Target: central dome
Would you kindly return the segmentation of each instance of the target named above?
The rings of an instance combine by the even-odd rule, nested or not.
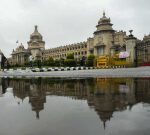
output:
[[[102,32],[114,32],[113,27],[112,29],[113,24],[111,24],[111,22],[110,18],[107,18],[105,14],[105,12],[103,12],[103,14],[102,18],[100,18],[99,22],[98,20],[98,24],[97,27],[96,25],[97,29],[94,33],[94,34],[98,34]]]
[[[35,25],[35,29],[33,33],[30,35],[30,39],[32,39],[37,38],[42,40],[42,36],[38,31],[37,27],[39,26]]]
[[[107,18],[105,14],[105,12],[103,12],[103,17],[101,18],[100,19],[98,23],[100,25],[101,24],[110,23],[110,18]]]

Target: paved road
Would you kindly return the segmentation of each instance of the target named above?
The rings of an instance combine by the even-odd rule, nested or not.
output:
[[[69,77],[73,78],[90,77],[122,77],[150,77],[150,67],[140,67],[138,68],[130,68],[114,69],[98,69],[86,70],[82,70],[76,71],[78,70],[72,71],[58,71],[42,72],[33,72],[29,70],[28,71],[24,71],[18,72],[19,71],[5,72],[0,72],[0,77],[15,76],[19,76],[36,77]]]

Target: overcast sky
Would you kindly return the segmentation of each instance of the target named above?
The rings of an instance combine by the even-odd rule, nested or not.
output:
[[[134,31],[134,35],[140,39],[142,39],[145,34],[150,34],[150,0],[89,0],[0,0],[0,48],[4,53],[8,57],[14,48],[16,48],[16,42],[18,39],[21,44],[22,42],[26,49],[27,47],[27,41],[29,41],[30,34],[34,32],[34,25],[38,25],[39,32],[43,35],[43,39],[46,43],[46,48],[53,48],[58,46],[81,42],[86,41],[88,37],[92,37],[93,33],[96,29],[95,27],[98,21],[102,15],[104,9],[106,13],[106,16],[110,17],[113,24],[114,24],[113,28],[116,30],[120,30],[127,31],[128,35],[128,30],[133,29]]]

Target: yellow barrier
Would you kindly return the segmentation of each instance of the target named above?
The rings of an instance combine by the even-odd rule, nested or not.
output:
[[[126,60],[127,59],[120,59],[117,53],[115,56],[99,56],[95,61],[95,65],[94,63],[95,67],[100,68],[107,68],[105,67],[110,68],[119,68],[123,67],[127,65]]]

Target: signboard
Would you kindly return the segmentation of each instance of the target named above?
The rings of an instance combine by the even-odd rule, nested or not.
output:
[[[128,58],[129,57],[129,53],[127,52],[120,52],[119,54],[119,58]]]
[[[129,87],[126,85],[120,85],[120,93],[128,93],[129,91]]]

